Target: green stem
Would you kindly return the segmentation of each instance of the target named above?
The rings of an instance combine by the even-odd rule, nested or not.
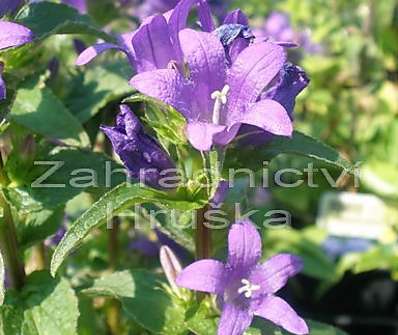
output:
[[[196,257],[199,261],[199,259],[205,259],[210,257],[211,255],[212,242],[211,237],[211,231],[207,225],[206,226],[206,221],[204,216],[208,209],[208,207],[206,206],[201,209],[197,210],[196,215],[196,239],[195,244],[196,242]]]
[[[0,205],[1,209],[0,216],[1,220],[0,221],[0,248],[6,264],[13,287],[19,290],[23,287],[25,279],[25,273],[24,264],[20,257],[16,231],[12,215],[11,210],[0,188]],[[0,187],[5,187],[9,182],[7,175],[4,171],[4,167],[2,155],[2,151],[0,149]]]
[[[119,232],[119,228],[120,220],[117,218],[113,218],[112,221],[112,225],[113,226],[108,229],[108,243],[109,263],[111,271],[116,269],[118,265],[119,249],[119,237],[118,239]]]
[[[120,222],[119,218],[116,217],[112,219],[112,227],[108,228],[108,244],[109,264],[109,268],[112,272],[117,269],[119,261],[118,262],[120,248],[119,241]],[[109,304],[106,310],[106,319],[109,331],[109,333],[113,335],[117,335],[122,332],[121,315],[121,306],[119,302],[114,299],[110,299]],[[104,146],[104,150],[111,158],[113,149],[109,141],[105,141]]]
[[[9,272],[9,274],[13,287],[19,290],[23,287],[25,279],[25,274],[24,265],[20,258],[20,255],[18,249],[18,245],[16,232],[14,224],[12,217],[11,211],[8,204],[4,198],[2,193],[0,191],[0,206],[2,209],[3,220],[0,223],[0,245],[1,251],[4,257],[6,266]]]

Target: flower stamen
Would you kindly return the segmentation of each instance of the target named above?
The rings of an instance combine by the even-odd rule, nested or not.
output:
[[[230,89],[230,85],[225,85],[221,91],[217,90],[212,93],[211,96],[212,99],[215,100],[213,112],[213,118],[212,120],[214,124],[218,125],[220,122],[220,114],[222,106],[226,104],[227,102],[227,95]]]
[[[260,289],[261,287],[258,285],[257,285],[250,283],[250,281],[246,279],[242,279],[241,282],[244,285],[238,289],[238,293],[240,294],[244,293],[244,296],[247,298],[251,298],[254,291],[256,291]]]

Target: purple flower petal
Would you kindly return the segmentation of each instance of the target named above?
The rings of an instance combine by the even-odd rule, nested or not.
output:
[[[0,21],[0,50],[11,47],[16,47],[31,42],[33,39],[33,33],[27,28],[21,25],[12,22]]]
[[[137,70],[139,72],[150,71],[158,69],[165,69],[171,61],[177,58],[170,40],[169,27],[165,18],[161,15],[156,15],[147,23],[142,25],[132,39],[133,47],[135,51]]]
[[[282,327],[288,331],[294,334],[300,335],[304,335],[309,333],[308,327],[305,321],[300,317],[297,314],[284,300],[278,297],[270,295],[270,296],[265,297],[260,307],[255,311],[255,315],[259,316],[271,321],[277,325]]]
[[[247,17],[240,9],[237,9],[233,11],[229,13],[228,13],[224,20],[223,24],[241,24],[247,26],[249,23],[249,21]]]
[[[78,57],[75,62],[76,65],[79,66],[85,65],[90,62],[96,57],[106,51],[111,49],[115,49],[120,51],[125,52],[125,50],[119,46],[115,44],[107,43],[99,43],[85,49]]]
[[[218,185],[217,189],[213,197],[210,202],[214,205],[217,206],[221,205],[225,200],[226,196],[227,197],[229,189],[229,182],[226,180],[221,180]]]
[[[220,262],[215,260],[205,259],[193,263],[184,269],[178,276],[176,282],[178,286],[186,288],[193,290],[217,294],[221,294],[223,292],[225,285],[225,268],[224,264]]]
[[[198,32],[191,29],[185,29],[180,32],[180,38],[182,45],[182,49],[185,59],[189,66],[190,72],[190,77],[194,84],[194,93],[195,105],[197,112],[192,117],[194,121],[207,121],[212,119],[214,101],[211,97],[212,93],[217,90],[221,90],[224,86],[226,74],[226,62],[224,49],[217,37],[211,34],[202,32]]]
[[[125,33],[118,36],[118,44],[107,43],[101,42],[89,47],[82,52],[78,57],[76,61],[76,65],[84,65],[92,61],[96,57],[106,51],[111,49],[115,49],[124,52],[127,56],[132,67],[135,67],[135,52],[132,45],[132,39],[136,32],[136,31]]]
[[[228,113],[226,116],[226,124],[232,124],[241,119],[249,104],[255,102],[264,89],[274,78],[279,72],[285,62],[286,56],[282,47],[269,42],[254,44],[242,51],[232,66],[227,77],[227,83],[230,87],[230,93],[227,104]]]
[[[285,286],[289,278],[295,275],[302,270],[303,264],[300,258],[296,256],[288,254],[278,254],[268,260],[263,264],[256,267],[252,272],[250,276],[250,281],[256,284],[261,285],[261,293],[267,294],[276,292],[280,289]]]
[[[210,29],[208,20],[208,16],[212,14],[206,13],[209,9],[204,0],[181,0],[176,6],[170,16],[169,20],[170,32],[171,40],[175,48],[177,56],[177,61],[179,62],[183,61],[181,43],[179,40],[179,33],[182,29],[186,28],[187,21],[189,13],[194,5],[198,5],[199,19],[205,21],[201,21],[201,24],[205,31]]]
[[[192,87],[178,71],[173,69],[162,69],[157,71],[144,72],[136,75],[130,80],[130,84],[139,91],[144,94],[159,100],[173,107],[187,118],[192,119],[191,110]]]
[[[86,0],[62,0],[62,3],[66,4],[75,8],[81,13],[84,14],[88,11],[87,10]]]
[[[206,32],[210,32],[214,30],[214,24],[210,7],[207,1],[205,1],[201,0],[200,2],[199,0],[199,9],[198,11],[199,19],[201,26],[202,30]]]
[[[189,141],[194,148],[200,151],[209,151],[214,142],[215,135],[225,130],[226,126],[216,125],[211,123],[203,122],[193,122],[187,124],[186,130],[186,134]]]
[[[247,38],[238,37],[232,44],[230,47],[228,52],[231,63],[234,63],[241,52],[248,47],[249,47],[250,43],[250,40],[246,39]]]
[[[218,335],[242,335],[245,330],[249,327],[253,319],[253,315],[247,310],[241,307],[234,304],[225,304],[223,308],[218,328]]]
[[[263,100],[253,104],[247,112],[241,115],[241,119],[237,120],[237,122],[256,126],[266,131],[275,135],[286,136],[291,136],[293,131],[293,127],[292,122],[287,112],[283,106],[279,103],[273,100]]]
[[[261,238],[255,226],[247,218],[238,223],[235,223],[230,229],[228,237],[228,260],[227,264],[236,270],[241,271],[244,275],[244,272],[257,264],[261,256],[262,248]]]
[[[278,102],[284,106],[288,113],[291,118],[292,118],[294,108],[295,104],[295,98],[302,90],[308,86],[309,80],[305,73],[303,69],[298,66],[286,63],[281,70],[279,76],[279,83],[274,87],[263,95],[262,98],[272,99]]]

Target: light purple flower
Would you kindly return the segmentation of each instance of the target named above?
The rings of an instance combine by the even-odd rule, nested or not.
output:
[[[33,40],[33,33],[27,28],[21,25],[11,22],[4,21],[0,21],[0,50],[12,47],[17,47],[30,42]],[[0,62],[0,101],[6,98],[6,86],[2,74],[4,70],[4,64]]]
[[[275,100],[269,99],[259,100],[263,91],[273,80],[281,70],[286,60],[285,52],[281,46],[268,42],[252,44],[239,53],[231,67],[227,68],[227,58],[223,46],[218,38],[210,33],[196,31],[189,29],[185,29],[180,32],[179,37],[184,58],[188,65],[189,74],[183,73],[175,68],[164,69],[141,73],[133,77],[130,82],[132,86],[142,93],[162,101],[170,105],[185,116],[188,122],[186,133],[191,144],[197,149],[203,151],[209,151],[213,144],[223,146],[231,142],[238,132],[241,124],[250,124],[270,133],[283,136],[292,136],[292,123],[285,108]]]
[[[20,0],[1,0],[0,3],[0,17],[4,15],[9,13],[13,13],[20,5],[22,1]]]
[[[128,170],[130,177],[138,179],[148,185],[159,188],[159,181],[162,176],[162,172],[167,172],[167,170],[175,167],[168,155],[153,138],[145,133],[139,119],[135,116],[127,105],[121,105],[119,113],[116,120],[116,126],[112,127],[105,126],[101,126],[101,130],[105,133],[112,143],[114,149]]]
[[[86,0],[62,0],[62,3],[66,4],[77,9],[81,14],[85,14],[87,11],[87,7]]]
[[[262,251],[261,238],[254,225],[248,220],[244,220],[231,226],[228,238],[228,258],[226,264],[216,260],[208,259],[198,261],[190,265],[181,272],[176,281],[178,286],[198,291],[216,294],[222,310],[221,317],[218,328],[218,335],[241,335],[250,325],[255,315],[269,320],[294,334],[308,334],[309,330],[305,321],[282,299],[275,295],[287,282],[289,278],[297,274],[302,269],[302,262],[298,257],[288,254],[278,254],[262,264],[258,264]]]

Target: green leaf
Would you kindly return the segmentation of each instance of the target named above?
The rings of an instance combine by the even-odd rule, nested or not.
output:
[[[35,38],[41,40],[49,36],[56,34],[88,34],[111,42],[114,40],[111,36],[100,30],[100,28],[93,24],[88,16],[79,14],[77,10],[69,6],[43,1],[45,2],[33,3],[22,8],[15,18],[15,21],[27,27],[33,31]]]
[[[132,91],[132,89],[128,84],[128,78],[131,77],[131,68],[126,62],[118,61],[112,63],[87,67],[81,74],[75,77],[71,83],[71,89],[64,101],[66,105],[72,113],[80,122],[84,123],[99,112],[105,106],[112,101],[119,99]]]
[[[122,167],[103,154],[99,153],[71,148],[56,148],[50,152],[36,158],[36,162],[29,173],[29,177],[23,185],[7,189],[7,196],[11,201],[14,207],[20,211],[28,213],[45,209],[55,209],[62,205],[84,191],[89,190],[98,195],[102,195],[108,189],[126,180],[125,173],[115,171]]]
[[[188,309],[186,324],[190,331],[197,335],[217,334],[218,317],[212,313],[212,309],[209,305],[207,300],[203,300],[199,306],[195,306],[189,310]]]
[[[173,197],[173,195],[160,191],[149,188],[140,184],[135,184],[123,183],[107,193],[89,208],[81,217],[77,219],[68,231],[56,249],[51,262],[51,273],[54,275],[61,264],[67,256],[89,233],[93,229],[104,223],[111,218],[129,207],[139,204],[146,203],[155,203],[168,209],[188,210],[193,210],[204,206],[204,203],[192,202]]]
[[[47,210],[45,209],[40,211],[27,214],[26,219],[23,225],[17,225],[19,241],[20,248],[24,249],[29,247],[44,240],[48,237],[56,233],[56,232],[63,222],[64,220],[64,207],[54,210]]]
[[[0,334],[13,335],[77,335],[77,324],[79,315],[78,306],[78,301],[75,293],[66,279],[54,279],[46,272],[35,272],[28,277],[24,288],[17,298],[12,301],[6,301],[6,305],[0,307]]]
[[[4,288],[5,278],[5,267],[3,258],[1,250],[0,251],[0,306],[3,304],[5,292],[5,286]]]
[[[121,301],[123,309],[128,316],[148,330],[155,333],[170,334],[182,334],[186,333],[186,327],[184,324],[185,313],[183,307],[173,303],[172,299],[166,293],[162,287],[161,277],[149,272],[136,270],[112,273],[94,281],[93,286],[81,292],[93,297],[100,296],[115,298]]]
[[[258,169],[262,169],[264,161],[269,161],[280,154],[292,154],[307,157],[334,166],[347,171],[352,172],[353,168],[352,164],[343,158],[336,150],[325,144],[313,138],[298,131],[294,131],[292,138],[282,137],[276,137],[266,144],[261,146],[245,147],[243,151],[241,146],[231,147],[227,152],[228,166],[236,166],[243,163],[246,167],[251,165],[256,167]],[[254,151],[256,154],[252,155]]]
[[[7,117],[9,120],[51,139],[57,139],[71,146],[87,147],[90,145],[88,136],[79,122],[66,108],[63,104],[45,84],[45,75],[39,78],[31,79],[23,83],[18,90],[10,112]]]

